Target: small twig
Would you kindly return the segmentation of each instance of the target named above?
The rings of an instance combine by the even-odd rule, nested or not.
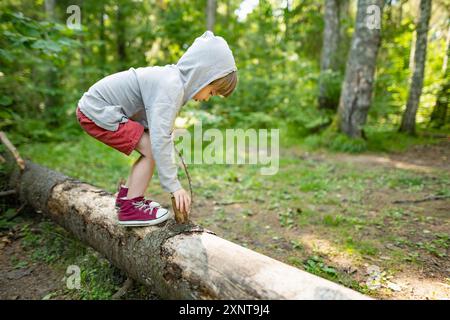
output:
[[[439,200],[443,199],[450,198],[450,195],[432,195],[422,199],[410,200],[399,200],[393,201],[394,204],[411,203],[417,203],[429,201]]]
[[[1,131],[0,134],[0,139],[2,142],[8,149],[13,155],[19,167],[23,170],[25,169],[25,161],[21,158],[19,153],[16,148],[10,141],[4,132]]]
[[[193,200],[193,194],[191,178],[188,171],[187,166],[185,163],[184,159],[181,154],[179,150],[174,146],[174,147],[178,154],[180,158],[184,168],[184,170],[187,176],[189,185],[190,192],[191,198],[191,206],[192,208]]]
[[[24,207],[25,207],[25,203],[23,203],[16,211],[14,215],[8,218],[7,221],[10,221],[17,217],[21,212]]]
[[[2,156],[0,154],[0,161],[1,163],[5,163],[6,161],[6,159]]]
[[[0,196],[4,196],[12,194],[15,194],[16,192],[13,188],[12,190],[2,191],[0,192]]]
[[[128,277],[122,286],[112,297],[113,300],[117,300],[119,299],[126,294],[129,289],[133,286],[133,279],[129,278]]]
[[[214,204],[217,205],[229,205],[239,203],[245,203],[248,201],[237,201],[223,202],[219,202],[215,201]]]
[[[193,205],[193,193],[191,181],[191,178],[188,171],[187,166],[179,150],[174,146],[174,148],[178,154],[179,157],[183,165],[184,170],[188,179],[189,186],[191,198],[191,203],[189,209],[189,211],[184,210],[184,212],[180,212],[176,206],[176,203],[175,198],[172,193],[172,197],[171,195],[172,206],[175,214],[175,219],[177,223],[187,223],[189,219],[189,215],[192,207]]]

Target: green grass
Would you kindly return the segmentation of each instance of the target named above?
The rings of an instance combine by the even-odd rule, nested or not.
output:
[[[302,261],[294,256],[290,258],[289,262],[296,266],[301,267],[306,271],[326,279],[336,282],[365,294],[370,293],[365,285],[361,285],[344,272],[333,266],[326,264],[323,257],[317,255],[313,255]]]
[[[373,241],[364,241],[366,240],[355,241],[351,238],[347,238],[346,241],[346,247],[347,251],[352,252],[357,251],[359,254],[373,256],[379,253],[379,249],[375,246]]]
[[[65,272],[67,267],[71,265],[75,265],[79,267],[81,272],[80,290],[65,288],[59,293],[74,299],[109,299],[118,289],[121,283],[125,280],[125,276],[107,260],[102,257],[92,249],[88,248],[79,241],[73,237],[66,231],[52,222],[44,219],[36,225],[32,225],[28,223],[23,224],[20,231],[22,238],[22,245],[24,250],[28,252],[31,262],[40,262],[48,264],[57,270]]]
[[[46,143],[38,143],[23,145],[18,147],[20,153],[24,158],[28,158],[37,163],[44,165],[69,176],[76,177],[81,180],[85,181],[105,189],[110,192],[115,192],[116,185],[120,177],[127,177],[132,163],[139,157],[135,152],[129,157],[91,138],[91,137],[83,133],[77,141]]]
[[[396,128],[382,129],[370,127],[366,127],[365,131],[367,139],[357,138],[359,139],[349,139],[346,135],[334,132],[330,130],[326,130],[320,134],[309,135],[301,140],[300,145],[307,150],[311,150],[326,149],[335,152],[357,153],[368,152],[401,152],[414,145],[423,144],[432,144],[438,142],[439,139],[422,135],[420,129],[417,136],[412,136],[397,132]]]
[[[86,300],[111,299],[112,295],[117,291],[126,279],[126,275],[93,249],[85,245],[75,238],[62,228],[47,219],[43,219],[37,223],[30,222],[30,218],[25,216],[21,220],[19,233],[21,237],[21,244],[23,248],[28,254],[27,260],[19,260],[13,256],[12,259],[15,268],[23,268],[35,262],[47,264],[56,270],[66,275],[65,280],[73,273],[68,272],[68,266],[77,266],[80,271],[80,289],[71,289],[64,285],[58,290],[47,295],[44,299],[51,299],[54,295],[63,296],[71,299]],[[146,295],[144,286],[135,284],[135,290],[140,290],[142,295]]]

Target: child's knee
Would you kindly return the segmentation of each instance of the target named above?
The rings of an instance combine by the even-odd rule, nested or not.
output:
[[[145,131],[144,131],[136,147],[136,150],[143,156],[150,159],[151,160],[153,160],[152,152],[151,149],[149,133]]]

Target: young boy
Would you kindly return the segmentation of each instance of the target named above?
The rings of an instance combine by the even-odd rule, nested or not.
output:
[[[237,81],[237,70],[233,55],[227,43],[222,37],[216,36],[210,31],[206,31],[203,35],[197,38],[176,64],[161,66],[134,68],[107,76],[96,83],[85,92],[79,102],[76,112],[81,127],[91,136],[127,155],[136,149],[141,155],[133,165],[125,186],[120,187],[116,200],[116,205],[119,209],[118,216],[120,224],[127,226],[142,226],[159,224],[169,218],[169,211],[153,200],[144,198],[144,194],[151,179],[156,164],[161,185],[164,190],[174,195],[177,208],[181,211],[189,211],[191,199],[177,178],[177,168],[172,156],[173,148],[172,132],[175,119],[180,109],[188,100],[207,101],[211,95],[229,96],[235,88]]]

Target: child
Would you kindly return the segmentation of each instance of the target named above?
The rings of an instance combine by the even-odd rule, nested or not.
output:
[[[151,179],[156,164],[161,185],[165,191],[170,192],[175,198],[176,205],[179,210],[189,212],[191,199],[177,178],[177,168],[172,159],[173,146],[172,133],[174,121],[181,107],[189,100],[206,101],[213,95],[229,96],[235,88],[237,81],[237,70],[232,53],[227,43],[222,37],[216,36],[210,31],[206,31],[203,35],[197,38],[176,64],[161,66],[134,68],[107,76],[96,83],[85,92],[79,102],[76,112],[80,125],[89,135],[127,155],[136,149],[141,155],[133,165],[125,186],[120,187],[116,200],[116,205],[119,209],[119,224],[127,226],[142,226],[159,224],[169,218],[169,211],[153,200],[144,198],[144,194]]]

